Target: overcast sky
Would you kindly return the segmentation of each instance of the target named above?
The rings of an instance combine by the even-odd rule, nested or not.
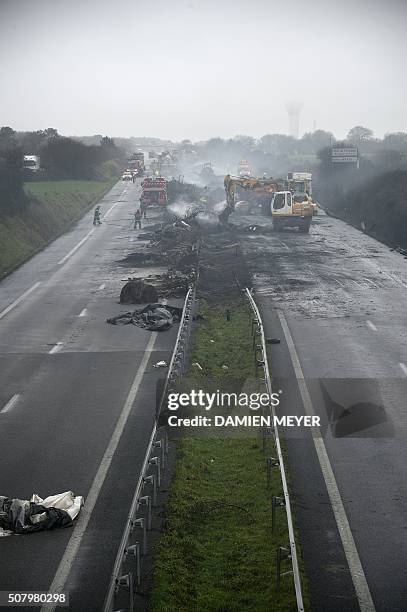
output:
[[[407,81],[405,67],[407,52],[407,1],[401,0],[97,0],[0,0],[0,125],[8,125],[18,130],[32,130],[55,126],[60,133],[72,135],[105,134],[116,136],[152,136],[177,140],[188,138],[196,140],[245,134],[257,137],[269,133],[288,133],[288,121],[284,103],[293,100],[303,103],[299,133],[319,129],[331,130],[339,138],[345,136],[350,127],[361,124],[373,129],[375,136],[382,137],[385,132],[407,131]]]

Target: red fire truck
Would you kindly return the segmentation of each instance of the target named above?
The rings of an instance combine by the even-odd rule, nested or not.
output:
[[[155,205],[167,205],[167,184],[166,180],[162,177],[148,177],[143,180],[141,185],[142,187],[142,192],[140,198],[140,204],[144,206]]]

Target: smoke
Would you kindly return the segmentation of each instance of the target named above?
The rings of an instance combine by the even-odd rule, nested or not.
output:
[[[168,210],[175,216],[179,218],[183,218],[192,212],[198,205],[195,203],[187,202],[181,199],[173,203],[168,206]]]

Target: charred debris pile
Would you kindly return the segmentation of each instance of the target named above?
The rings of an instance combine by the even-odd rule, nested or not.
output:
[[[241,289],[250,284],[250,276],[238,243],[236,229],[232,226],[220,226],[216,215],[207,212],[207,208],[200,206],[193,206],[180,218],[169,215],[161,226],[155,227],[151,233],[149,242],[137,251],[128,255],[122,263],[141,268],[166,267],[166,273],[150,273],[143,277],[130,278],[121,290],[120,303],[145,303],[171,297],[183,297],[191,284],[197,281],[198,295],[205,298],[217,300],[240,293]]]

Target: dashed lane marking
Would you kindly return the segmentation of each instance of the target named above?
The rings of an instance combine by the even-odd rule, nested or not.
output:
[[[367,320],[366,323],[369,328],[373,331],[377,332],[377,327],[369,320]]]
[[[17,306],[30,294],[41,285],[41,282],[37,282],[33,285],[27,290],[18,298],[2,311],[0,313],[0,319],[4,318],[7,314]]]
[[[64,344],[64,342],[60,341],[61,342],[57,342],[55,346],[49,351],[49,354],[54,354],[60,351],[62,348]]]
[[[5,405],[0,411],[1,415],[2,414],[9,412],[15,406],[18,401],[20,397],[20,394],[16,394],[12,396],[12,397]]]
[[[405,364],[401,362],[400,361],[399,366],[405,376],[407,376],[407,368],[406,364]]]

